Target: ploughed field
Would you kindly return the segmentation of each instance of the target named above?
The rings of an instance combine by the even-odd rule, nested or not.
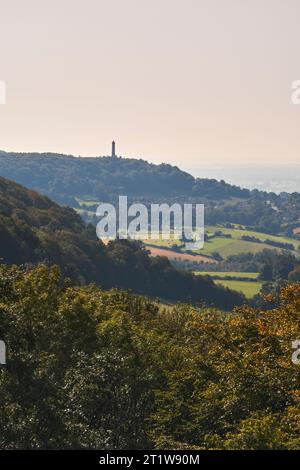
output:
[[[218,262],[212,258],[198,254],[193,254],[181,252],[173,251],[173,250],[156,246],[147,245],[148,250],[152,256],[164,256],[171,260],[185,261],[189,261],[199,263],[204,263],[215,264]]]

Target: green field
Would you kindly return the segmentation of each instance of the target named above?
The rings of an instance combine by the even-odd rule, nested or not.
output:
[[[231,234],[233,238],[239,238],[245,235],[252,236],[259,239],[263,241],[267,239],[283,243],[289,243],[293,244],[296,249],[297,249],[299,245],[299,241],[288,237],[271,235],[255,231],[235,228],[233,229],[229,229],[218,226],[207,226],[206,229],[207,233],[213,233],[218,230],[219,230],[226,234]]]
[[[257,281],[245,281],[225,280],[215,280],[214,282],[217,284],[224,285],[222,286],[227,287],[233,290],[241,292],[249,299],[253,297],[257,294],[258,294],[261,289],[263,282]]]
[[[254,231],[244,230],[241,228],[234,228],[228,229],[221,226],[206,226],[205,231],[209,238],[204,244],[204,247],[197,252],[202,255],[212,256],[212,253],[217,252],[225,259],[232,255],[250,252],[255,254],[265,249],[271,249],[280,252],[282,248],[272,246],[266,243],[263,243],[266,239],[281,243],[290,243],[295,247],[295,251],[291,251],[294,255],[299,256],[300,254],[298,250],[299,246],[299,241],[288,237],[270,235]],[[175,240],[171,238],[167,240],[160,239],[158,240],[144,239],[145,243],[151,245],[170,248],[173,245],[182,245],[181,240]],[[250,236],[259,239],[262,243],[240,240],[242,236]],[[232,238],[225,238],[221,236],[212,236],[216,231],[220,231],[225,234],[230,234]]]
[[[299,241],[286,237],[269,235],[254,231],[237,229],[231,229],[215,226],[206,226],[206,232],[209,237],[216,231],[220,231],[225,234],[230,234],[232,238],[214,237],[205,242],[203,249],[201,250],[201,254],[206,255],[204,254],[210,255],[214,252],[218,252],[224,259],[231,255],[248,252],[257,253],[265,249],[272,249],[278,251],[282,251],[281,248],[274,247],[265,243],[258,243],[249,241],[241,240],[241,236],[249,236],[257,238],[263,242],[267,239],[277,242],[284,243],[291,243],[295,248],[296,251],[299,246]],[[297,251],[292,253],[297,253]]]
[[[223,272],[225,271],[219,272],[209,271],[203,272],[197,271],[193,274],[200,275],[208,275],[212,277],[216,276],[219,277],[227,277],[229,276],[234,278],[235,277],[253,279],[257,279],[259,273],[247,272],[233,272],[235,271]]]
[[[263,284],[263,282],[256,280],[259,273],[247,272],[236,272],[232,271],[226,272],[218,272],[208,271],[206,272],[194,272],[195,275],[208,275],[212,277],[217,276],[221,278],[229,276],[233,278],[236,277],[245,278],[245,280],[236,280],[232,279],[228,280],[224,279],[217,279],[213,281],[216,283],[222,285],[229,288],[243,293],[249,299],[258,294]],[[250,281],[246,279],[253,279],[253,281]]]
[[[157,239],[149,238],[145,235],[145,238],[143,238],[144,243],[148,245],[166,248],[170,248],[174,245],[178,245],[177,246],[183,245],[182,241],[179,239],[174,238],[174,236],[172,232],[170,234],[168,238],[166,239],[162,239],[162,234],[158,232],[154,232],[154,234]]]

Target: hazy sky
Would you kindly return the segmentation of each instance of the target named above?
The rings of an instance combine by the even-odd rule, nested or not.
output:
[[[7,105],[0,105],[0,149],[10,151],[48,151],[87,156],[110,154],[111,139],[117,140],[117,153],[126,156],[142,157],[154,162],[166,161],[190,168],[213,165],[300,163],[300,106],[291,104],[291,82],[300,78],[300,0],[17,0],[0,0],[0,78],[7,84]]]

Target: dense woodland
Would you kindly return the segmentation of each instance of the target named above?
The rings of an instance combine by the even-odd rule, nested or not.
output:
[[[4,263],[21,265],[27,263],[36,264],[40,262],[59,266],[63,277],[67,277],[76,284],[95,283],[107,289],[114,287],[130,289],[134,292],[165,299],[170,301],[203,302],[208,305],[215,305],[228,310],[235,305],[240,305],[244,299],[242,295],[216,285],[209,279],[203,279],[186,272],[176,270],[165,257],[152,258],[140,243],[124,240],[112,241],[106,246],[96,238],[95,228],[85,224],[73,209],[61,207],[49,199],[3,178],[0,178],[0,257]]]
[[[62,285],[59,269],[40,266],[30,270],[4,267],[0,268],[0,292],[1,298],[0,335],[6,342],[8,350],[8,365],[0,368],[1,422],[0,447],[7,449],[70,448],[127,449],[300,449],[300,381],[299,366],[293,364],[291,342],[300,336],[300,284],[295,284],[283,289],[279,298],[268,299],[273,305],[271,310],[265,311],[244,306],[229,315],[214,309],[194,308],[185,304],[163,310],[149,300],[118,291],[106,292],[93,286],[77,287]]]
[[[48,196],[60,204],[78,208],[78,199],[88,198],[97,201],[115,202],[119,195],[127,195],[129,200],[147,203],[156,202],[200,202],[206,205],[206,224],[213,224],[223,222],[244,224],[267,233],[291,235],[293,227],[298,223],[300,207],[300,193],[278,195],[255,190],[251,191],[234,186],[221,181],[210,179],[195,178],[177,167],[167,164],[154,165],[140,159],[101,157],[95,158],[77,157],[54,154],[12,153],[0,152],[0,174],[25,186]]]

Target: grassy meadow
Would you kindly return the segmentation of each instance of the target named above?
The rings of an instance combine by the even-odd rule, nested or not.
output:
[[[288,237],[270,235],[255,231],[247,230],[240,228],[225,228],[221,226],[206,226],[205,232],[209,239],[205,241],[204,246],[198,253],[205,256],[212,256],[213,253],[218,252],[224,260],[225,259],[232,255],[250,252],[251,253],[258,253],[266,249],[272,249],[279,252],[283,249],[272,246],[264,242],[268,239],[275,242],[284,243],[289,243],[294,246],[295,250],[293,254],[297,255],[299,246],[300,245],[299,241]],[[162,239],[154,240],[148,238],[144,238],[144,242],[149,245],[170,248],[175,245],[180,246],[182,242],[173,238],[172,236],[167,240]],[[256,238],[262,242],[253,242],[240,239],[244,236],[248,236]],[[221,231],[224,235],[231,235],[230,239],[223,236],[213,236],[216,231]],[[181,247],[182,251],[184,251],[184,247]]]
[[[214,280],[215,283],[222,285],[236,291],[241,292],[249,299],[253,297],[258,294],[264,282],[257,280],[259,273],[247,272],[236,272],[232,271],[228,272],[223,272],[207,271],[205,272],[195,272],[196,275],[204,276],[207,275],[211,276]],[[230,277],[233,279],[221,279],[219,278],[226,278]],[[238,279],[238,280],[234,278],[244,278],[244,280]]]
[[[261,289],[263,282],[259,281],[247,281],[227,280],[215,280],[214,283],[222,285],[236,291],[241,292],[249,299],[253,297],[257,294],[258,294]]]

